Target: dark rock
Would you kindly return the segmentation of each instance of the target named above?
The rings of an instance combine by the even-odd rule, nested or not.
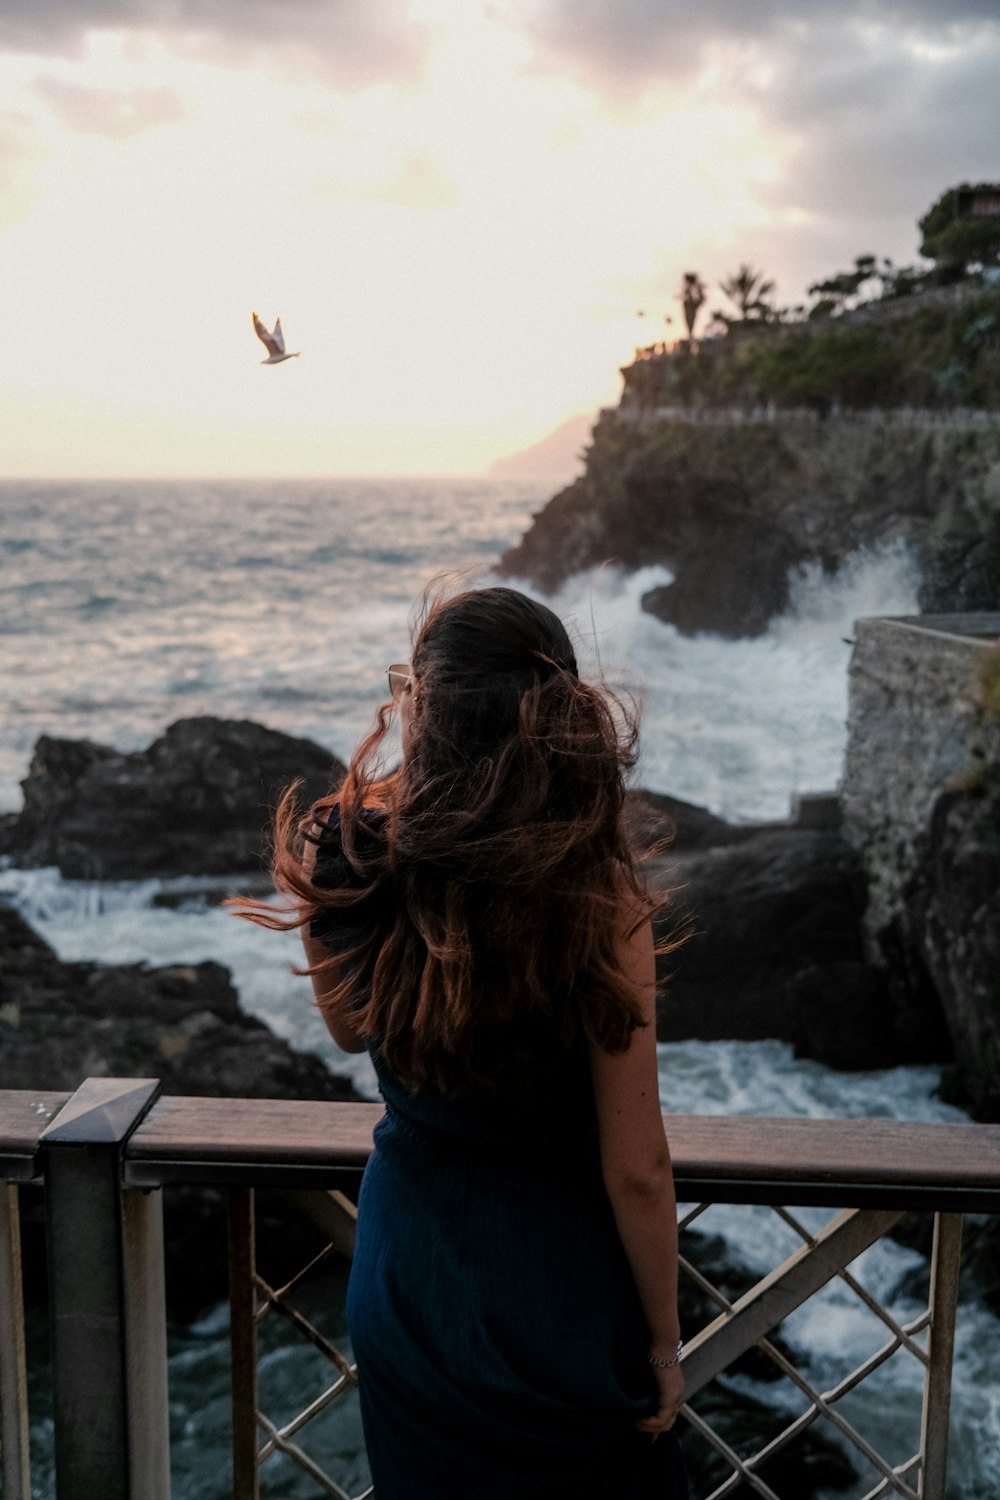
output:
[[[963,1309],[978,1301],[995,1316],[1000,1316],[1000,1218],[994,1215],[966,1215],[962,1226],[962,1250],[959,1291],[959,1302]],[[927,1303],[930,1286],[930,1261],[933,1249],[934,1216],[928,1213],[908,1215],[890,1231],[891,1238],[923,1257],[921,1262],[906,1269],[892,1292],[892,1299]]]
[[[616,556],[616,550],[610,546],[603,522],[597,511],[590,481],[584,478],[576,480],[555,495],[540,512],[535,513],[531,526],[520,542],[503,554],[496,570],[502,575],[529,579],[543,589],[551,593],[570,575]]]
[[[644,422],[632,423],[625,408],[604,413],[595,428],[584,474],[537,513],[524,537],[499,560],[500,572],[526,578],[550,593],[576,571],[611,561],[630,571],[655,564],[669,568],[674,581],[645,595],[644,607],[687,634],[708,632],[731,637],[759,634],[789,603],[789,570],[808,562],[829,570],[860,550],[903,540],[911,546],[921,569],[920,601],[922,610],[990,610],[1000,606],[1000,507],[991,476],[1000,457],[1000,434],[995,427],[922,426],[834,416],[814,424],[793,419],[704,424],[648,414]]]
[[[0,902],[0,1075],[6,1089],[74,1090],[87,1076],[159,1077],[164,1093],[206,1096],[339,1099],[355,1098],[348,1080],[332,1076],[317,1056],[297,1052],[240,1007],[227,970],[214,962],[154,968],[61,962],[14,910]]]
[[[229,721],[206,717],[178,721],[145,751],[126,755],[90,742],[40,738],[24,783],[24,809],[8,831],[2,849],[22,865],[54,864],[69,878],[130,879],[184,875],[213,875],[260,871],[265,862],[270,814],[282,790],[299,778],[306,803],[327,793],[341,779],[345,767],[313,741],[296,739],[248,721]]]
[[[765,632],[771,619],[785,610],[789,601],[789,571],[804,555],[778,528],[742,511],[716,493],[695,503],[692,497],[675,497],[669,524],[661,529],[662,558],[676,575],[674,581],[645,593],[641,607],[689,636],[706,631],[729,638],[752,637]],[[647,504],[657,480],[629,485],[636,493],[635,504]]]
[[[736,845],[679,855],[663,867],[664,879],[678,892],[661,920],[661,932],[667,936],[688,925],[691,935],[682,947],[660,960],[660,977],[669,981],[658,1005],[658,1039],[782,1039],[793,1043],[799,1053],[842,1068],[865,1068],[941,1058],[948,1045],[939,1027],[904,1027],[883,973],[865,962],[861,926],[866,892],[859,859],[838,834],[797,828],[759,830]]]
[[[795,1055],[819,1061],[830,1067],[847,1070],[886,1066],[918,1060],[915,1054],[922,1051],[934,1062],[949,1054],[948,1038],[939,1024],[931,1037],[921,1033],[902,1042],[907,1033],[900,1027],[884,972],[856,958],[807,965],[783,983],[783,998],[793,1011]]]
[[[912,969],[925,972],[938,995],[971,1111],[981,1120],[1000,1121],[1000,764],[987,767],[973,785],[945,792],[936,800],[917,872],[909,887],[904,909],[892,932],[879,934],[883,954],[894,937]]]
[[[637,789],[626,793],[625,808],[628,831],[633,845],[640,851],[662,842],[676,852],[700,850],[738,843],[759,833],[759,825],[741,825],[731,824],[702,807],[668,795]]]
[[[348,1080],[332,1075],[317,1056],[298,1052],[241,1009],[226,969],[214,963],[156,968],[61,962],[15,910],[0,902],[0,1076],[6,1089],[74,1090],[87,1076],[158,1077],[164,1094],[207,1096],[347,1100],[357,1098]],[[208,1187],[181,1185],[166,1191],[165,1216],[168,1304],[171,1316],[188,1321],[227,1293],[225,1196]],[[315,1230],[273,1195],[264,1195],[257,1217],[261,1255],[281,1271],[303,1265],[320,1246]],[[37,1272],[44,1268],[44,1206],[40,1195],[25,1201],[24,1230],[27,1263]],[[31,1274],[29,1291],[34,1299],[45,1291],[40,1275]]]
[[[843,1449],[816,1424],[807,1428],[769,1458],[756,1472],[774,1494],[808,1500],[819,1494],[850,1489],[857,1481],[857,1472]],[[713,1427],[735,1453],[746,1455],[758,1450],[789,1426],[789,1417],[762,1400],[754,1397],[744,1389],[717,1382],[698,1393],[690,1403],[699,1416]],[[682,1442],[692,1495],[714,1494],[722,1483],[733,1476],[733,1467],[703,1439],[693,1432],[684,1432]],[[752,1500],[759,1491],[742,1484],[725,1492],[735,1500]]]

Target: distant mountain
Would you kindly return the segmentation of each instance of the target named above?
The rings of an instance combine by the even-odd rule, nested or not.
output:
[[[591,431],[597,418],[597,413],[575,415],[562,423],[541,440],[514,454],[497,460],[490,466],[488,473],[494,477],[508,477],[535,476],[550,479],[556,484],[567,484],[579,474],[583,466],[582,449],[588,443]]]

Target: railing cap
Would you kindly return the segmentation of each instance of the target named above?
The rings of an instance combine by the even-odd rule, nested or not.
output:
[[[122,1145],[146,1114],[159,1092],[160,1084],[157,1079],[113,1078],[88,1078],[80,1086],[40,1137],[41,1145]]]

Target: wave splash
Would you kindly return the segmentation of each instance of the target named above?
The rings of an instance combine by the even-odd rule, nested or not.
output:
[[[639,700],[643,713],[642,751],[636,779],[643,787],[688,799],[734,821],[786,818],[792,793],[833,790],[839,781],[846,738],[847,672],[855,620],[869,615],[903,615],[917,612],[918,565],[905,544],[900,541],[851,555],[833,574],[811,564],[793,572],[790,608],[760,637],[740,641],[707,635],[688,637],[640,609],[643,594],[671,579],[666,568],[650,567],[628,574],[609,566],[573,576],[554,595],[544,596],[519,580],[517,586],[549,603],[575,630],[584,670],[601,672],[611,684],[626,688]]]

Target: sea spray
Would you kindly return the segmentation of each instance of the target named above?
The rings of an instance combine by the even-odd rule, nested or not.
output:
[[[610,566],[574,576],[548,601],[573,627],[586,670],[600,669],[612,684],[620,684],[638,696],[643,710],[642,752],[636,779],[640,785],[690,800],[736,820],[786,818],[792,792],[835,789],[840,777],[846,736],[847,674],[854,620],[865,615],[915,613],[919,574],[906,545],[899,542],[848,558],[830,575],[813,564],[793,572],[789,609],[761,637],[734,641],[707,635],[686,637],[641,609],[642,595],[671,577],[661,568],[647,568],[627,575]]]

